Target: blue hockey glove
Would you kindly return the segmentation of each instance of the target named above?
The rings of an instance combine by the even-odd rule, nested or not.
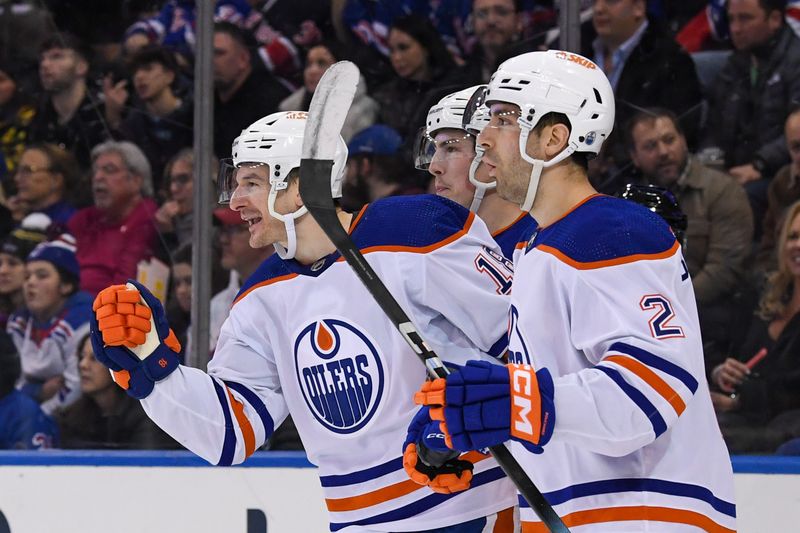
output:
[[[554,388],[552,379],[547,369],[542,369],[535,373],[529,365],[512,364],[501,366],[482,361],[469,361],[465,366],[449,375],[446,380],[441,378],[425,384],[414,400],[419,404],[431,406],[430,415],[432,419],[440,421],[448,447],[458,450],[475,450],[500,444],[510,439],[518,440],[532,453],[541,453],[543,447],[551,437],[555,421]]]
[[[465,490],[469,487],[472,477],[473,463],[462,456],[456,451],[449,449],[445,443],[445,436],[440,428],[440,422],[431,420],[428,407],[423,407],[416,414],[409,426],[407,437],[403,446],[403,466],[410,478],[418,484],[428,486],[435,492],[448,494]]]
[[[179,366],[180,345],[169,326],[161,303],[147,288],[137,282],[129,280],[128,284],[110,286],[99,293],[93,304],[93,313],[90,319],[90,337],[96,359],[112,370],[115,382],[134,398],[143,399],[151,393],[156,382],[165,378]]]

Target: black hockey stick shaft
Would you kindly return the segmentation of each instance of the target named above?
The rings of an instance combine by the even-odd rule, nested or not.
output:
[[[330,179],[333,162],[328,160],[302,159],[300,171],[300,194],[308,210],[371,294],[377,303],[397,328],[411,347],[424,363],[428,373],[433,378],[444,378],[450,373],[441,360],[426,344],[407,315],[369,264],[341,225],[330,192]],[[504,444],[489,447],[494,458],[540,519],[552,533],[570,532],[566,526]]]

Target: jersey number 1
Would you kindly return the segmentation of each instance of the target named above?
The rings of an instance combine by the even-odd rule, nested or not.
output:
[[[681,327],[675,326],[670,326],[669,323],[675,316],[671,304],[668,299],[658,293],[654,295],[647,295],[642,298],[640,302],[640,308],[643,310],[655,310],[656,314],[649,320],[649,324],[652,336],[659,339],[676,338],[681,338],[685,337],[684,333]]]
[[[486,254],[482,251],[475,259],[474,263],[479,272],[487,274],[494,282],[497,286],[497,294],[509,294],[511,290],[513,279],[513,273],[510,271],[501,263],[491,255]]]

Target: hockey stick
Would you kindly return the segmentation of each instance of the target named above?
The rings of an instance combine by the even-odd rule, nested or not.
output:
[[[439,357],[432,351],[421,337],[409,318],[350,238],[339,220],[331,193],[331,170],[339,135],[356,90],[359,74],[357,67],[349,62],[343,61],[335,64],[326,71],[318,84],[310,105],[308,120],[304,133],[299,186],[300,194],[307,209],[333,243],[385,313],[425,365],[428,373],[433,378],[443,378],[450,374]],[[492,455],[548,529],[554,533],[563,533],[569,530],[506,447],[502,444],[490,448]]]

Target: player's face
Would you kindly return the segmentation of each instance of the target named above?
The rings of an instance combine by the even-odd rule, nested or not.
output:
[[[25,264],[21,259],[14,255],[4,253],[0,253],[0,294],[5,295],[11,295],[22,289],[25,278]]]
[[[759,0],[728,0],[728,16],[731,39],[735,48],[741,51],[748,51],[767,42],[781,26],[782,22],[780,12],[776,10],[769,14],[761,7]]]
[[[532,165],[523,159],[519,152],[519,142],[520,128],[517,122],[519,115],[519,107],[513,104],[503,103],[492,103],[490,110],[491,119],[489,123],[482,131],[478,137],[478,142],[484,149],[482,163],[487,169],[488,181],[497,180],[497,193],[503,198],[509,201],[520,204],[524,201],[530,176]],[[528,148],[532,146],[536,137],[536,133],[530,132],[529,137]],[[529,148],[527,154],[536,157],[535,153]]]
[[[686,164],[688,153],[685,137],[678,132],[672,120],[665,117],[660,117],[652,121],[648,120],[639,123],[633,128],[634,147],[631,153],[632,160],[644,175],[655,181],[658,186],[668,187],[678,180]]]
[[[93,394],[108,389],[114,385],[107,367],[97,361],[94,355],[91,342],[87,339],[83,344],[79,356],[79,363],[80,383],[81,391],[85,394]]]
[[[269,166],[264,164],[242,165],[236,171],[236,188],[231,197],[229,205],[231,209],[237,211],[248,226],[250,247],[261,248],[276,243],[283,243],[287,241],[286,231],[282,221],[276,219],[270,215],[268,207],[268,199],[270,190],[269,177]],[[275,208],[278,213],[284,214],[294,210],[286,207],[286,191],[280,191],[277,196]]]
[[[475,155],[474,146],[474,139],[463,131],[455,129],[447,129],[436,133],[434,137],[435,147],[434,155],[428,168],[429,173],[434,176],[434,190],[437,195],[445,197],[465,207],[469,208],[476,188],[469,182],[468,175],[470,165]]]
[[[794,113],[787,121],[785,129],[785,136],[792,163],[794,175],[800,174],[800,113]]]
[[[791,274],[796,278],[800,278],[800,214],[797,214],[791,224],[788,231],[786,240],[784,244],[784,259],[786,263],[786,267]]]
[[[53,264],[47,261],[35,260],[26,263],[26,277],[24,285],[24,295],[25,305],[35,317],[42,320],[51,318],[58,313],[64,304],[69,287],[61,282],[61,278]]]

